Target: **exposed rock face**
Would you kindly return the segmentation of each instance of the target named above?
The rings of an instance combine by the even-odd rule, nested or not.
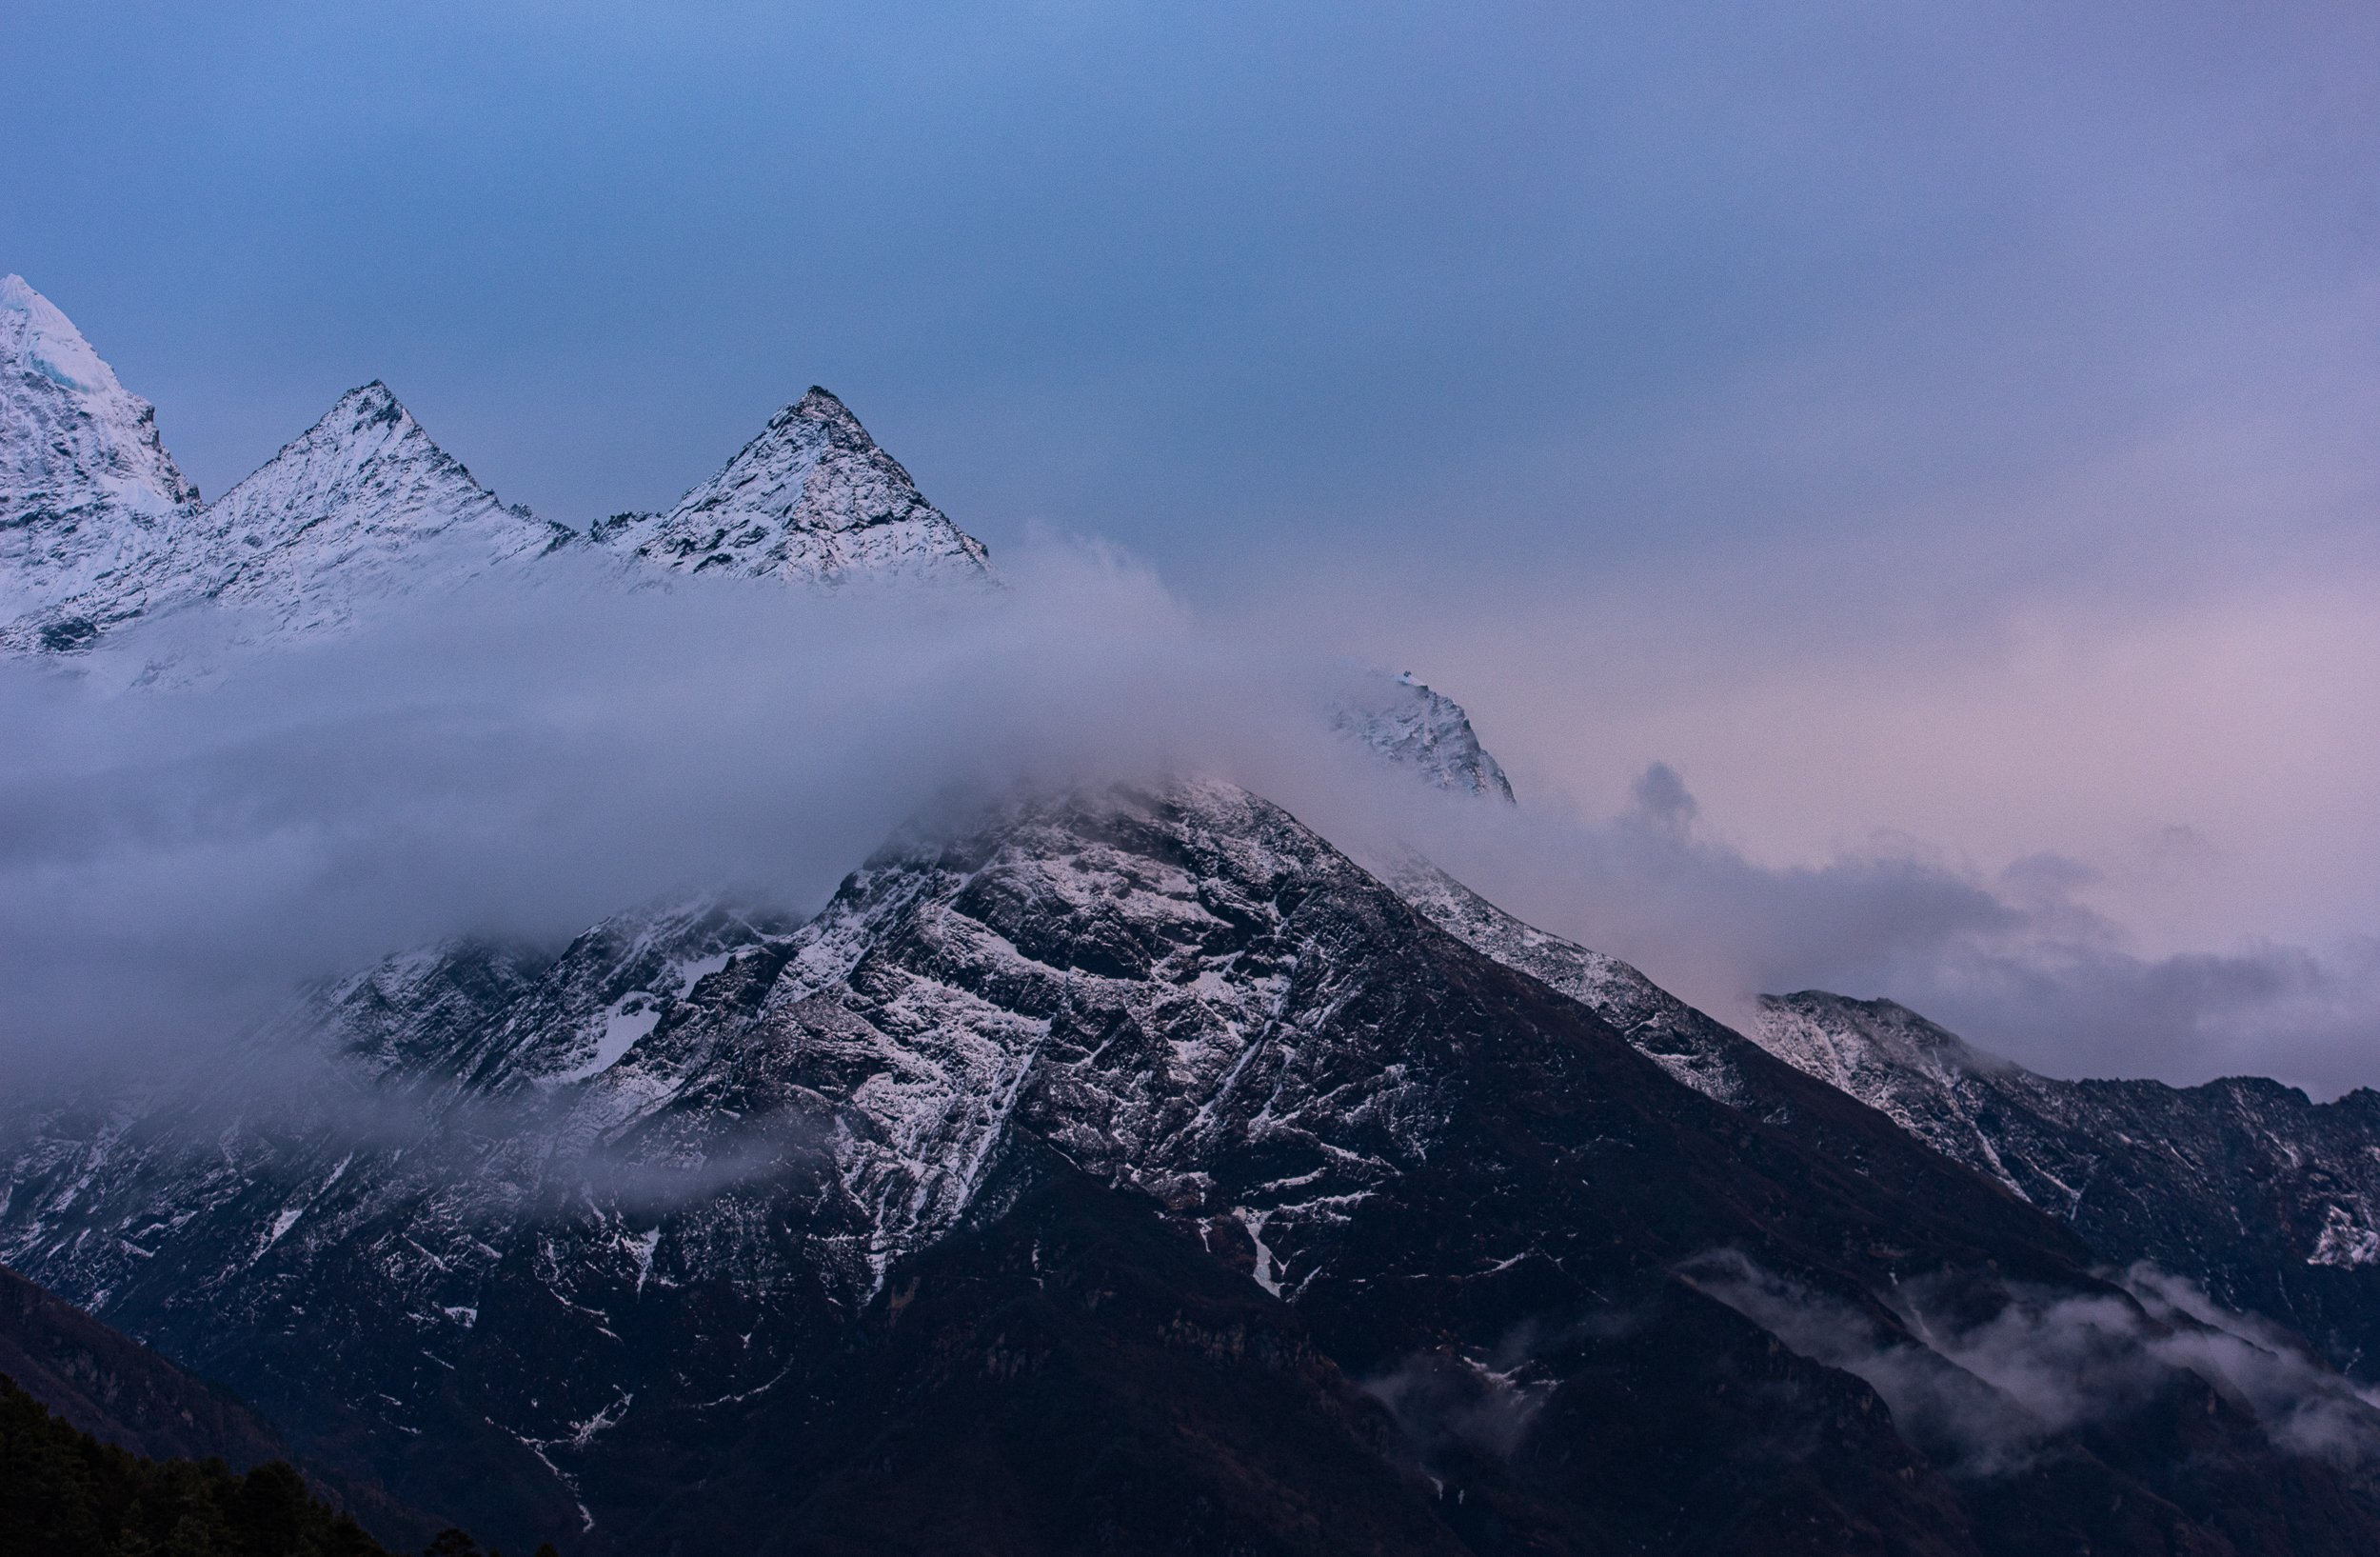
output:
[[[2105,1258],[2119,1265],[2145,1258],[2200,1282],[2220,1304],[2263,1316],[2308,1338],[2336,1366],[2360,1380],[2380,1379],[2380,1094],[2361,1088],[2331,1104],[2312,1104],[2303,1092],[2262,1078],[2231,1078],[2182,1089],[2152,1081],[2056,1081],[1987,1053],[1900,1006],[1809,991],[1763,1000],[1755,1037],[1775,1055],[1877,1108],[1942,1153],[1995,1179],[2072,1227]]]
[[[175,466],[159,438],[150,404],[127,391],[63,313],[13,273],[0,279],[0,633],[38,634],[34,622],[69,599],[119,586],[173,521],[197,508],[199,493]],[[74,629],[55,632],[52,647],[73,647]]]
[[[824,389],[814,387],[798,402],[785,408],[721,470],[663,515],[621,515],[595,528],[596,541],[631,556],[644,570],[778,579],[814,586],[989,583],[991,576],[986,549],[925,499],[903,468],[880,448],[842,402]]]
[[[330,1083],[263,1108],[257,1074],[162,1113],[52,1125],[10,1161],[0,1241],[23,1267],[250,1393],[295,1435],[506,1541],[566,1528],[585,1550],[740,1549],[790,1524],[819,1551],[898,1528],[924,1543],[1034,1551],[1106,1529],[1116,1549],[1161,1549],[1169,1522],[1256,1550],[1332,1550],[1342,1527],[1381,1549],[1684,1549],[2020,1551],[2033,1533],[2126,1552],[2204,1545],[2235,1505],[2297,1540],[2289,1516],[2235,1488],[2269,1473],[2349,1540],[2380,1532],[2331,1469],[2274,1452],[2247,1409],[2192,1399],[2188,1474],[2137,1414],[2026,1430],[2046,1480],[2016,1498],[1887,1411],[1862,1378],[1797,1353],[1692,1268],[1729,1248],[1860,1317],[1883,1351],[1923,1347],[1901,1293],[1940,1292],[1930,1325],[1979,1322],[2028,1291],[2127,1305],[2083,1271],[2087,1251],[2015,1196],[1916,1147],[1884,1118],[1752,1051],[1818,1119],[1770,1123],[1682,1086],[1578,1001],[1478,953],[1275,807],[1223,785],[1031,801],[894,842],[801,928],[713,904],[660,908],[601,926],[555,961],[455,944],[325,989],[307,1021]],[[1198,1445],[1275,1443],[1279,1466]],[[2196,1376],[2146,1358],[2147,1374],[2188,1395]],[[2211,1504],[2206,1467],[2238,1473]]]

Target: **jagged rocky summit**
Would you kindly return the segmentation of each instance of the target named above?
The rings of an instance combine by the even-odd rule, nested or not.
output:
[[[987,583],[992,579],[986,549],[925,499],[903,468],[874,442],[845,406],[824,388],[812,387],[799,402],[785,408],[721,470],[664,515],[622,514],[596,526],[594,539],[662,573],[716,573],[811,585]]]
[[[1406,672],[1394,675],[1356,669],[1346,689],[1334,701],[1328,713],[1332,727],[1393,765],[1420,774],[1437,788],[1514,802],[1513,788],[1499,764],[1480,744],[1463,708]]]

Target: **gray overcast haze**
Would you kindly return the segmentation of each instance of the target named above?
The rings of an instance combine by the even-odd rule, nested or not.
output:
[[[212,497],[364,380],[385,378],[444,446],[501,494],[571,525],[674,500],[812,381],[832,387],[996,559],[1098,540],[1146,565],[1201,633],[1408,668],[1462,701],[1559,847],[1453,843],[1517,910],[1607,945],[1717,1002],[1735,976],[1895,994],[2047,1070],[2274,1070],[2324,1092],[2380,1080],[2380,10],[2367,4],[1245,5],[104,5],[15,0],[0,10],[0,259],[61,306],[157,414],[173,454]]]

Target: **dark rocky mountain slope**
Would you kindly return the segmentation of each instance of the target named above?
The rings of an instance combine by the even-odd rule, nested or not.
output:
[[[2068,1225],[2110,1263],[2148,1260],[2201,1284],[2218,1304],[2265,1317],[2312,1343],[2334,1366],[2364,1383],[2380,1381],[2380,1093],[2361,1088],[2330,1104],[2313,1104],[2303,1091],[2262,1078],[2229,1078],[2188,1088],[2141,1080],[2056,1081],[1983,1051],[1897,1004],[1808,992],[1764,999],[1755,1035],[1772,1052],[1850,1095],[1863,1099],[1945,1155],[1993,1178]]]
[[[1917,1149],[1884,1116],[1747,1056],[1815,1128],[1727,1106],[1681,1083],[1578,1000],[1476,951],[1275,807],[1225,785],[1013,804],[888,846],[803,927],[711,904],[623,916],[552,961],[458,944],[324,990],[308,1020],[333,1083],[264,1107],[256,1077],[96,1132],[60,1117],[14,1157],[0,1239],[24,1268],[250,1394],[304,1444],[508,1544],[564,1526],[590,1551],[932,1549],[1655,1551],[2350,1551],[2380,1538],[2356,1461],[2288,1439],[2297,1410],[2180,1360],[2202,1322],[2094,1278],[2084,1244],[2004,1188]],[[2033,1402],[1979,1337],[2049,1358],[2069,1314],[2088,1313],[2125,1387],[2076,1407]],[[2309,1384],[2354,1445],[2369,1408]]]
[[[0,1268],[0,1372],[76,1428],[151,1459],[221,1459],[240,1470],[288,1453],[269,1425],[227,1390],[192,1377],[164,1358],[10,1270]]]

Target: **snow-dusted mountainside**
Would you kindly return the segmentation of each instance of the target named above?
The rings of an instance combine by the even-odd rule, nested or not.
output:
[[[1393,676],[1366,670],[1355,676],[1333,702],[1328,714],[1333,729],[1363,745],[1388,763],[1415,772],[1438,788],[1514,801],[1511,786],[1499,764],[1481,746],[1463,709],[1406,672]]]
[[[435,443],[384,384],[376,381],[347,393],[315,425],[204,510],[173,555],[158,563],[200,598],[261,614],[278,632],[300,633],[343,626],[371,602],[446,589],[581,544],[577,532],[503,504]]]
[[[1538,929],[1503,911],[1423,858],[1408,852],[1378,866],[1379,875],[1429,919],[1478,951],[1585,1004],[1676,1079],[1721,1103],[1766,1112],[1775,1105],[1750,1071],[1768,1072],[1757,1047],[1668,992],[1628,964]]]
[[[2185,1089],[2152,1081],[2057,1081],[1984,1052],[1899,1005],[1808,991],[1764,999],[1752,1036],[1775,1055],[1877,1108],[1941,1152],[1990,1176],[2073,1227],[2097,1252],[2118,1264],[2145,1258],[2201,1282],[2220,1303],[2268,1317],[2307,1336],[2341,1369],[2366,1381],[2380,1380],[2380,1093],[2361,1088],[2330,1104],[2314,1104],[2301,1091],[2263,1078],[2230,1078]]]
[[[984,583],[991,579],[986,549],[923,497],[904,469],[879,446],[842,402],[824,389],[814,386],[801,400],[783,409],[721,470],[663,514],[623,514],[595,527],[594,539],[635,559],[640,568],[654,572],[775,578],[804,585]]]
[[[105,589],[137,565],[164,528],[197,507],[199,495],[162,446],[149,404],[126,390],[64,313],[14,273],[0,278],[0,631],[71,597]]]
[[[1068,1529],[1196,1519],[1205,1547],[1331,1551],[1316,1529],[1398,1527],[1379,1550],[1854,1549],[1863,1528],[1876,1550],[1973,1555],[2049,1536],[2105,1551],[2203,1549],[2236,1504],[2293,1540],[2300,1503],[2350,1541],[2380,1530],[2319,1460],[2275,1455],[2251,1411],[2150,1356],[2134,1361],[2192,1427],[2182,1451],[2118,1411],[2079,1439],[2048,1423],[2024,1429],[2057,1475],[2019,1486],[1955,1472],[1956,1447],[1674,1272],[1714,1248],[1747,1250],[1782,1281],[1858,1307],[1881,1345],[1929,1358],[1905,1306],[1954,1291],[1955,1329],[2042,1291],[2121,1304],[2053,1221],[1758,1050],[1815,1128],[1723,1106],[1678,1083],[1582,1004],[1479,954],[1280,810],[1227,785],[1019,800],[888,844],[802,927],[712,902],[648,909],[600,926],[557,958],[454,943],[325,988],[288,1033],[328,1058],[321,1086],[291,1091],[282,1047],[208,1096],[18,1125],[0,1172],[0,1257],[259,1402],[295,1440],[506,1541],[557,1535],[583,1551],[753,1549],[773,1529],[844,1527],[847,1545],[932,1514],[914,1549],[1042,1549],[1002,1534],[1021,1505]],[[1152,1529],[1112,1545],[1156,1551],[1180,1534]],[[1268,1446],[1257,1461],[1212,1454],[1215,1443]]]
[[[14,275],[0,283],[0,653],[76,650],[130,623],[207,603],[241,612],[240,640],[252,646],[339,629],[391,600],[447,592],[491,576],[542,577],[540,559],[585,549],[589,537],[501,502],[432,439],[379,381],[346,394],[322,420],[204,509],[158,439],[150,407],[129,391],[62,313]],[[626,515],[595,527],[593,541],[624,558],[629,582],[689,574],[778,578],[813,587],[983,583],[992,579],[984,548],[936,509],[832,393],[814,388],[666,515]]]
[[[1921,1200],[1939,1196],[1943,1165],[1937,1145],[1887,1110],[1898,1129],[1879,1134],[1863,1116],[1875,1103],[1829,1077],[1814,1075],[1675,996],[1634,967],[1529,925],[1503,910],[1419,855],[1406,852],[1374,866],[1378,875],[1430,921],[1492,959],[1583,1004],[1676,1080],[1847,1164],[1854,1169]]]
[[[207,603],[239,610],[245,642],[272,642],[342,628],[380,602],[439,593],[585,544],[575,532],[503,504],[438,446],[385,386],[376,382],[348,392],[319,422],[205,509],[184,509],[145,529],[110,509],[126,561],[13,622],[0,636],[0,649],[78,649],[112,628]]]

